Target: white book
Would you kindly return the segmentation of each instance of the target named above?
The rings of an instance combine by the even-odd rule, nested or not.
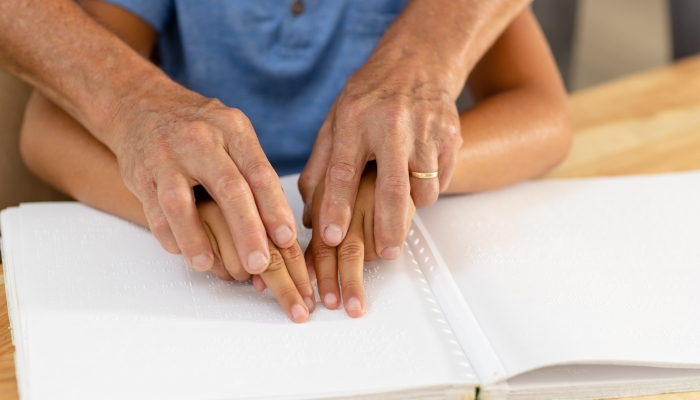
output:
[[[19,388],[22,399],[136,399],[401,398],[430,399],[455,398],[510,399],[562,399],[616,397],[668,392],[700,390],[700,172],[641,177],[529,182],[484,194],[445,197],[416,215],[400,259],[365,264],[366,316],[354,320],[342,310],[326,310],[320,303],[305,324],[293,324],[268,292],[257,293],[249,283],[220,282],[213,275],[191,271],[180,256],[166,254],[146,229],[77,203],[35,203],[5,210],[1,213],[2,250]],[[295,176],[281,179],[294,211],[302,211]],[[309,232],[299,225],[301,247],[308,244]]]

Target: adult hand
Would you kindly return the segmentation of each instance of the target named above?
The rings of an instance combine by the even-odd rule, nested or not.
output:
[[[326,189],[322,200],[319,228],[327,245],[337,246],[346,235],[361,174],[367,161],[375,159],[378,167],[375,207],[375,237],[378,255],[386,259],[398,258],[406,233],[403,216],[408,212],[411,196],[416,207],[422,207],[435,201],[440,190],[447,188],[454,170],[457,151],[461,145],[461,133],[455,102],[472,68],[515,16],[525,7],[529,0],[494,0],[486,2],[479,0],[411,0],[384,35],[368,61],[350,77],[331,109],[319,133],[310,159],[300,178],[299,185],[305,204],[304,225],[311,225],[310,209],[314,191],[319,182],[324,181]],[[416,172],[438,172],[438,178],[426,179],[409,178],[409,170]]]
[[[321,205],[319,226],[324,242],[331,247],[342,242],[349,225],[361,175],[367,161],[377,159],[377,185],[375,209],[375,235],[378,255],[386,259],[394,259],[399,256],[406,233],[405,216],[411,206],[421,207],[431,204],[448,185],[454,169],[457,151],[462,142],[454,92],[446,80],[438,77],[445,75],[424,66],[421,59],[394,57],[393,51],[379,48],[368,62],[350,77],[329,113],[319,133],[310,159],[300,178],[299,187],[306,205],[304,223],[310,224],[310,204],[316,186],[323,180],[326,186]],[[419,172],[438,172],[438,178],[422,179],[409,177],[409,170]]]
[[[320,237],[320,232],[314,228],[312,232],[312,239],[306,251],[307,266],[311,266],[315,272],[320,297],[325,307],[331,309],[336,309],[341,303],[341,294],[346,313],[352,317],[359,317],[365,314],[365,305],[363,277],[364,261],[372,261],[379,257],[375,250],[374,225],[374,203],[376,175],[376,169],[373,163],[369,163],[362,174],[352,218],[346,237],[337,247],[328,247]],[[323,180],[317,187],[314,197],[312,213],[312,224],[318,224],[319,209],[324,190]],[[412,217],[415,212],[415,208],[411,202],[407,214],[401,217],[405,226],[410,227]]]
[[[259,274],[265,270],[270,259],[268,235],[280,249],[288,248],[296,242],[294,217],[283,193],[278,177],[265,156],[250,122],[240,110],[225,107],[220,101],[205,98],[166,79],[164,82],[153,82],[134,98],[138,99],[117,118],[118,123],[108,145],[117,156],[125,183],[143,204],[151,230],[166,250],[173,253],[182,252],[191,267],[200,270],[209,269],[214,261],[211,245],[197,213],[193,191],[194,186],[201,184],[219,205],[229,227],[238,255],[245,270],[251,274]]]

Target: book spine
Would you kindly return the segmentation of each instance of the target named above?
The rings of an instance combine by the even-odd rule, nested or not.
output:
[[[464,352],[469,360],[483,385],[490,385],[506,380],[508,375],[500,360],[460,291],[419,216],[415,214],[406,242],[407,249],[421,269],[451,328]]]

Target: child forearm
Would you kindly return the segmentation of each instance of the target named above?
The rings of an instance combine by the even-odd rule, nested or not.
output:
[[[457,167],[447,191],[449,193],[463,193],[489,190],[541,175],[559,163],[567,154],[571,140],[571,131],[566,94],[551,53],[532,13],[527,9],[512,23],[475,68],[469,79],[469,86],[476,100],[476,106],[460,116],[463,144],[458,154]]]
[[[538,94],[524,89],[505,92],[492,97],[480,103],[473,109],[460,116],[462,134],[464,142],[458,154],[457,167],[446,193],[467,193],[489,190],[505,186],[541,175],[561,162],[567,153],[570,145],[570,128],[565,103],[551,99],[537,99]]]
[[[127,219],[144,226],[148,226],[141,203],[128,189],[122,181],[116,158],[109,150],[67,113],[35,91],[28,104],[22,129],[20,144],[23,159],[32,172],[47,183],[77,200],[96,208]]]

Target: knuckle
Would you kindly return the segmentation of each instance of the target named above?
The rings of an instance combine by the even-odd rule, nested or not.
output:
[[[346,278],[342,283],[344,293],[357,292],[361,291],[362,287],[362,282],[359,280],[355,278]]]
[[[283,286],[285,287],[281,288],[277,296],[280,299],[286,299],[290,302],[293,302],[296,298],[298,294],[296,287],[292,286]]]
[[[285,268],[286,266],[284,260],[279,252],[275,251],[272,251],[270,255],[270,259],[267,270],[265,271],[274,272],[275,272]]]
[[[352,163],[344,161],[336,161],[330,166],[329,173],[330,181],[336,184],[344,184],[348,185],[353,183],[356,179],[358,171],[357,167]]]
[[[460,130],[459,125],[452,124],[448,124],[445,128],[445,136],[444,140],[446,145],[451,148],[457,148],[461,147],[462,142],[462,138]]]
[[[275,172],[266,162],[258,161],[249,166],[247,173],[247,180],[248,184],[252,190],[261,190],[270,187],[273,182],[275,182]]]
[[[247,185],[241,178],[228,176],[219,179],[215,185],[215,192],[219,201],[226,204],[235,203],[242,199],[250,196]]]
[[[313,254],[316,259],[322,260],[333,259],[336,255],[335,249],[322,244],[313,247]]]
[[[157,236],[162,236],[168,233],[170,229],[169,224],[166,218],[163,214],[158,214],[149,218],[149,224],[152,232]]]
[[[344,243],[344,244],[338,248],[338,260],[348,262],[358,261],[362,261],[364,258],[364,249],[361,243],[355,242]]]
[[[299,294],[303,296],[308,296],[313,295],[313,288],[310,282],[305,280],[299,279],[293,279],[294,284]]]
[[[410,192],[410,183],[406,174],[392,173],[382,178],[380,185],[382,192],[393,197],[406,197]]]
[[[163,191],[159,197],[161,207],[166,214],[175,214],[189,206],[193,201],[191,191],[178,188],[176,189],[167,189]]]
[[[284,253],[284,258],[290,261],[291,262],[299,262],[304,260],[304,255],[301,250],[301,249],[298,245],[294,245],[290,247],[285,249],[280,249],[280,251]]]
[[[224,111],[227,122],[234,130],[239,131],[248,129],[251,124],[248,118],[240,109],[234,108],[229,108]]]

